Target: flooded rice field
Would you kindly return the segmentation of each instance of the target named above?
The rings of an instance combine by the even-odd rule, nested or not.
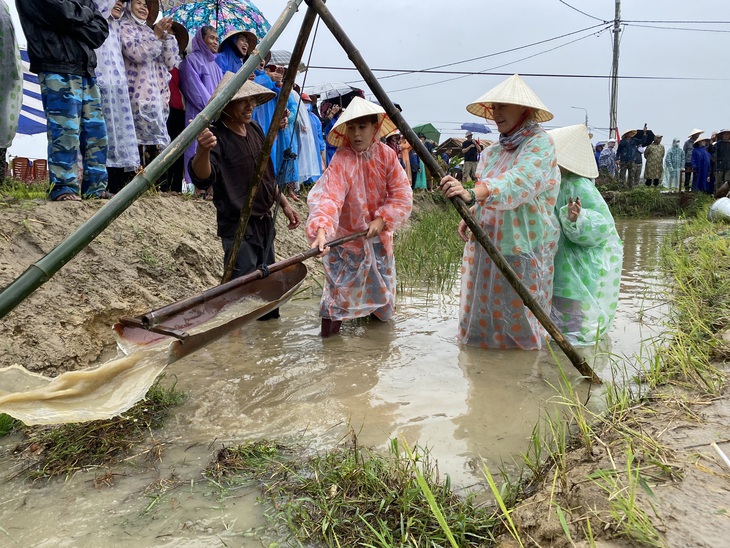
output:
[[[257,503],[255,487],[222,493],[201,476],[217,449],[261,438],[282,440],[322,451],[333,447],[354,428],[361,444],[386,451],[391,439],[398,438],[429,448],[442,474],[449,474],[458,489],[473,489],[482,484],[481,459],[494,469],[502,465],[509,469],[527,447],[528,438],[545,404],[555,393],[559,375],[550,352],[488,351],[458,346],[453,338],[457,327],[458,287],[446,294],[435,294],[422,287],[400,292],[396,317],[390,323],[345,323],[341,336],[323,340],[319,336],[318,298],[310,293],[301,294],[283,308],[281,320],[254,323],[167,368],[189,398],[154,436],[163,446],[161,462],[80,473],[65,481],[29,483],[13,477],[15,465],[7,454],[18,438],[3,440],[2,490],[0,496],[0,537],[4,546],[266,546],[277,537],[267,530],[263,507]],[[662,238],[672,230],[675,221],[622,221],[616,224],[625,245],[621,298],[608,346],[584,351],[589,362],[603,378],[611,379],[609,352],[617,357],[648,356],[647,340],[661,333],[662,282],[657,275],[657,261]],[[570,378],[579,376],[565,360],[561,360]],[[580,389],[587,396],[589,388],[584,382]]]

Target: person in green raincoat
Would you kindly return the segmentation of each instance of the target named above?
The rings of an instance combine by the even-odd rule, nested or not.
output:
[[[561,180],[556,206],[561,232],[554,264],[553,295],[551,318],[569,342],[576,346],[592,345],[606,334],[612,323],[618,303],[623,254],[623,244],[618,235],[613,218],[606,203],[596,188],[593,180],[598,173],[586,125],[575,125],[548,131],[555,143]]]
[[[12,143],[17,130],[22,102],[22,70],[20,62],[20,55],[13,25],[8,6],[4,0],[0,0],[0,182],[5,178],[6,166],[6,151]]]

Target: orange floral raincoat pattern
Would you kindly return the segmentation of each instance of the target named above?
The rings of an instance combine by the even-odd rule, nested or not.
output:
[[[560,176],[554,145],[550,136],[535,124],[513,151],[498,144],[486,149],[481,155],[477,169],[478,185],[485,185],[492,191],[488,198],[474,206],[477,220],[514,270],[520,280],[545,311],[549,315],[553,289],[554,259],[560,232],[559,224],[554,211],[559,188]],[[541,349],[546,339],[546,332],[526,306],[472,234],[463,253],[458,340],[464,344],[492,348]]]
[[[395,307],[396,274],[393,253],[393,233],[409,218],[412,207],[412,191],[406,174],[391,148],[380,142],[376,142],[363,153],[356,152],[347,144],[340,146],[327,169],[308,194],[309,214],[306,231],[311,243],[315,239],[318,229],[323,227],[328,240],[367,230],[369,223],[380,216],[385,222],[385,228],[379,236],[368,240],[360,239],[331,249],[323,259],[326,281],[321,301],[320,316],[334,320],[347,320],[374,314],[384,322],[391,317]]]

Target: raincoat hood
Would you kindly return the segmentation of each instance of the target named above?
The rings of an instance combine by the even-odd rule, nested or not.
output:
[[[216,54],[217,53],[213,53],[205,42],[204,37],[203,29],[201,27],[196,34],[193,40],[192,48],[192,52],[197,52],[205,58],[205,60],[210,62],[215,60]]]

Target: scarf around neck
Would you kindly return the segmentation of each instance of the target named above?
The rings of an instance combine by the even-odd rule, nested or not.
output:
[[[146,21],[147,20],[141,19],[132,13],[131,2],[128,2],[125,7],[126,13],[133,21],[140,25],[146,25]]]
[[[521,127],[510,135],[500,134],[499,141],[502,148],[509,151],[515,150],[527,137],[532,136],[535,132],[535,127],[539,128],[539,123],[529,120],[524,122]]]

